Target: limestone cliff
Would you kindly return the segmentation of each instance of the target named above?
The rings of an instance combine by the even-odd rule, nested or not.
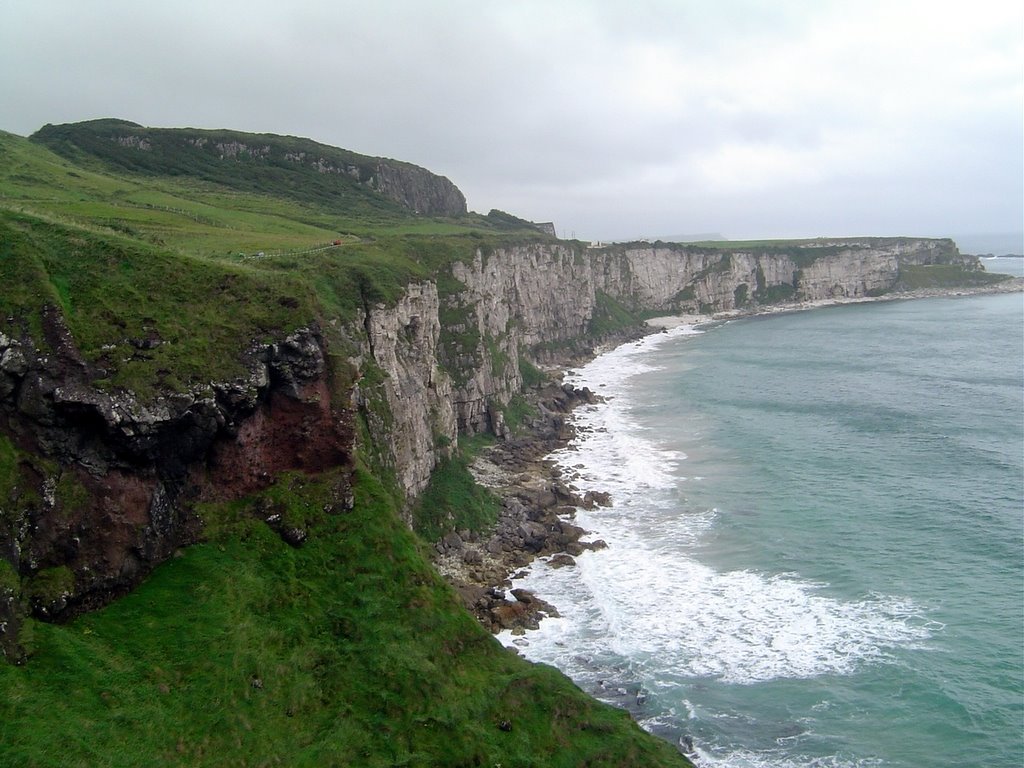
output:
[[[385,196],[415,213],[431,216],[441,216],[454,217],[467,213],[465,197],[455,184],[445,177],[438,176],[421,167],[395,161],[382,160],[377,163],[375,174],[371,177],[370,186]]]
[[[981,269],[975,257],[960,255],[952,240],[892,239],[817,241],[777,248],[727,250],[675,244],[638,244],[593,248],[564,243],[511,246],[487,252],[479,249],[471,261],[456,263],[451,270],[458,287],[441,296],[432,283],[412,285],[396,308],[376,307],[367,314],[372,357],[388,377],[388,402],[394,418],[389,428],[395,465],[406,494],[415,495],[425,486],[438,459],[437,446],[456,441],[458,433],[503,432],[502,410],[522,388],[521,359],[536,360],[552,348],[566,349],[573,342],[595,338],[595,321],[607,300],[636,311],[707,313],[779,302],[879,295],[898,287],[901,266],[955,263],[969,270]]]
[[[952,240],[890,238],[857,240],[813,241],[772,247],[724,249],[675,244],[613,246],[589,251],[595,269],[596,289],[616,298],[649,309],[686,312],[717,312],[757,304],[769,304],[781,301],[812,301],[830,298],[876,296],[896,288],[900,266],[947,263],[979,269],[977,259],[960,255]]]
[[[17,626],[25,608],[48,620],[105,602],[133,586],[154,567],[200,534],[199,501],[240,497],[265,487],[285,469],[312,472],[352,465],[359,418],[408,500],[422,492],[439,460],[453,450],[460,434],[505,433],[504,410],[523,387],[522,362],[597,341],[612,315],[634,319],[642,312],[710,312],[771,302],[874,295],[894,289],[908,266],[941,263],[977,269],[977,259],[961,256],[951,241],[894,239],[791,244],[784,248],[713,248],[659,243],[590,248],[574,243],[534,243],[479,250],[437,279],[410,283],[396,302],[368,304],[354,317],[323,318],[327,333],[314,323],[270,344],[255,344],[244,354],[248,375],[237,380],[210,383],[143,403],[129,392],[104,390],[80,355],[55,306],[45,310],[46,351],[31,338],[0,335],[0,470],[13,473],[12,494],[0,502],[0,651],[17,657]],[[305,532],[281,529],[282,538],[299,546]],[[352,502],[346,489],[339,485],[336,502],[340,509]]]
[[[388,407],[386,423],[373,425],[381,433],[375,436],[381,444],[389,446],[394,469],[406,494],[413,497],[423,490],[436,463],[438,450],[456,440],[456,427],[451,378],[440,369],[439,356],[440,333],[439,302],[436,283],[426,283],[409,285],[406,292],[393,308],[380,304],[367,309],[364,318],[367,356],[387,374],[383,384]]]

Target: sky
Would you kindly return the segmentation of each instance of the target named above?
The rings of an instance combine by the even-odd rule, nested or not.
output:
[[[1024,4],[1016,0],[521,0],[197,0],[0,0],[0,129],[26,136],[46,124],[115,116],[153,127],[224,128],[302,136],[362,153],[411,161],[452,179],[479,213],[496,208],[536,221],[553,221],[560,236],[605,240],[717,233],[733,238],[881,235],[941,236],[1024,231]]]

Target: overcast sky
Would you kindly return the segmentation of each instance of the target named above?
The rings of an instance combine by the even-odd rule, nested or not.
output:
[[[116,116],[150,126],[224,128],[298,135],[363,153],[407,160],[448,176],[463,190],[473,211],[499,208],[536,221],[554,221],[560,235],[602,239],[718,232],[733,238],[867,234],[937,235],[1024,230],[1024,5],[1018,0],[479,0],[311,0],[222,2],[175,0],[0,0],[0,129],[26,136],[45,124]]]

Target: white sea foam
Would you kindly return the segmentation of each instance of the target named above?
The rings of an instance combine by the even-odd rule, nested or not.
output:
[[[886,660],[892,647],[924,642],[931,634],[914,605],[898,597],[874,595],[852,602],[827,596],[824,587],[793,574],[767,574],[744,570],[720,572],[700,562],[692,549],[717,519],[715,511],[682,508],[678,488],[684,454],[661,449],[630,419],[629,384],[633,377],[656,369],[644,359],[652,348],[693,331],[684,327],[617,348],[571,374],[570,381],[610,396],[608,403],[578,410],[573,416],[580,435],[573,445],[552,455],[565,469],[573,468],[579,487],[612,492],[613,508],[578,512],[577,522],[608,543],[609,549],[581,556],[575,569],[553,569],[537,562],[522,584],[556,605],[564,618],[542,622],[540,629],[514,641],[527,657],[555,664],[573,676],[593,678],[595,661],[612,657],[655,678],[716,678],[725,682],[748,684],[775,679],[849,673],[868,660]],[[511,644],[511,634],[500,638]]]
[[[575,386],[587,386],[607,399],[605,403],[578,409],[572,414],[578,434],[572,445],[551,455],[580,490],[609,491],[613,507],[577,511],[576,522],[609,545],[607,549],[581,554],[575,568],[550,568],[543,560],[535,563],[520,584],[557,606],[562,618],[542,620],[540,628],[518,638],[504,632],[498,639],[517,648],[528,658],[556,665],[586,688],[631,707],[638,687],[646,691],[643,726],[660,733],[684,733],[731,714],[702,710],[686,692],[712,680],[727,684],[754,685],[775,680],[851,674],[866,665],[892,662],[898,648],[923,645],[941,627],[927,621],[915,603],[895,595],[871,594],[853,601],[832,596],[828,587],[795,574],[716,569],[701,561],[702,546],[720,514],[715,508],[693,508],[685,499],[683,488],[703,481],[703,475],[685,476],[686,454],[660,446],[657,431],[642,429],[634,418],[631,391],[635,378],[658,370],[648,355],[655,348],[694,331],[683,327],[615,349],[566,377]],[[762,750],[726,743],[696,743],[700,764],[717,768],[866,768],[879,762],[840,756],[801,756],[799,736]]]
[[[883,660],[893,646],[924,642],[931,634],[912,604],[898,598],[875,597],[849,603],[819,594],[820,586],[789,576],[770,576],[747,571],[718,572],[668,547],[655,549],[630,532],[604,528],[599,533],[610,545],[610,549],[579,558],[576,571],[537,565],[524,584],[558,606],[564,619],[545,623],[527,637],[526,656],[560,665],[574,666],[568,654],[597,658],[607,649],[656,673],[655,667],[672,676],[720,678],[723,682],[747,684],[779,678],[800,678],[851,672],[867,660]]]
[[[819,757],[793,757],[785,746],[777,750],[766,752],[756,752],[745,750],[737,750],[723,755],[716,755],[699,748],[697,750],[698,765],[716,768],[867,768],[883,765],[884,761],[876,759],[849,759],[834,755]]]

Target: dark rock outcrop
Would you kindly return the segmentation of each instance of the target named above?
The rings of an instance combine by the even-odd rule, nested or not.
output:
[[[352,379],[337,391],[327,368],[326,343],[317,326],[301,329],[274,344],[255,344],[243,356],[247,373],[235,380],[209,383],[142,401],[133,392],[96,387],[101,374],[82,358],[56,306],[42,312],[42,338],[34,341],[13,317],[0,331],[0,430],[17,454],[6,498],[0,498],[0,561],[0,645],[14,656],[17,614],[27,604],[39,616],[54,620],[107,601],[136,584],[153,567],[200,534],[193,508],[198,500],[232,498],[264,489],[282,470],[318,471],[350,464],[354,451],[354,413],[364,416],[370,440],[410,501],[425,488],[439,460],[457,450],[459,435],[491,431],[503,440],[493,452],[501,474],[509,476],[502,515],[493,536],[444,541],[438,555],[475,584],[498,583],[530,556],[583,552],[582,531],[570,522],[572,508],[610,503],[603,493],[579,494],[552,475],[540,482],[515,480],[515,474],[537,477],[538,458],[572,435],[565,415],[578,404],[597,402],[594,393],[555,385],[537,394],[536,435],[515,438],[506,422],[513,399],[523,391],[528,367],[590,353],[594,343],[645,332],[637,327],[601,332],[593,324],[604,306],[650,310],[734,310],[742,299],[860,297],[891,288],[904,266],[943,263],[974,267],[948,240],[887,240],[820,244],[822,252],[809,255],[799,245],[780,254],[642,244],[590,249],[560,242],[510,246],[455,264],[443,296],[431,280],[410,284],[394,304],[366,304],[357,317],[332,319],[332,329],[347,340]],[[461,194],[400,163],[373,182],[410,192],[410,204],[465,209]],[[263,516],[289,544],[302,545],[304,528]],[[147,337],[131,341],[142,352],[161,340]],[[350,493],[340,490],[337,507],[351,506]]]
[[[395,161],[380,161],[370,185],[383,195],[416,213],[429,216],[455,217],[465,214],[467,210],[465,196],[448,178],[437,175],[421,167]]]
[[[316,327],[300,329],[278,343],[252,347],[247,356],[248,376],[142,402],[132,392],[99,390],[93,383],[93,374],[75,351],[58,313],[49,311],[49,352],[35,347],[29,339],[0,334],[0,427],[18,451],[17,478],[8,498],[0,499],[0,561],[0,608],[0,653],[18,660],[17,627],[25,605],[38,617],[54,621],[102,604],[127,591],[179,547],[198,539],[201,524],[193,511],[196,500],[234,498],[267,486],[277,471],[288,470],[320,471],[328,467],[349,467],[353,452],[353,433],[347,408],[334,408],[324,374],[324,343]],[[303,530],[283,526],[281,537],[297,547],[306,536]]]

